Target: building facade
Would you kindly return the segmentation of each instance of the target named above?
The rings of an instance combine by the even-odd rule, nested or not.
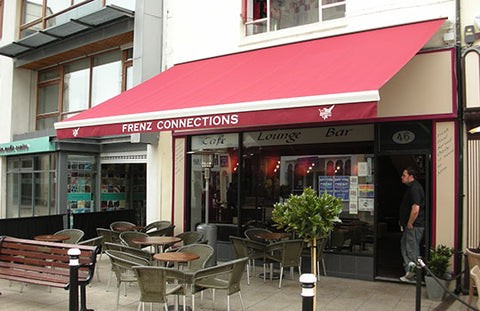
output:
[[[466,48],[464,28],[471,23],[470,12],[480,8],[469,2],[431,0],[413,1],[297,1],[281,0],[137,1],[86,1],[61,8],[50,7],[47,1],[3,1],[3,25],[0,49],[2,102],[8,112],[2,115],[1,160],[2,217],[137,208],[139,222],[171,218],[177,231],[192,230],[205,221],[218,225],[218,258],[229,258],[228,236],[251,226],[272,227],[271,212],[273,204],[308,186],[343,198],[342,223],[330,234],[325,261],[330,275],[367,279],[400,277],[398,209],[403,191],[399,176],[406,166],[415,166],[427,195],[424,253],[430,245],[443,244],[461,248],[474,225],[465,225],[470,218],[461,195],[474,196],[476,186],[467,193],[464,186],[471,177],[463,156],[470,144],[463,118],[463,55]],[[205,152],[211,156],[211,174],[205,187]],[[58,23],[47,17],[73,13],[77,15]],[[90,29],[78,29],[86,24],[100,22]],[[34,149],[37,139],[42,146]]]

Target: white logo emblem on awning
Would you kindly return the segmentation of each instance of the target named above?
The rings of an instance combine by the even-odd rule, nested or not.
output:
[[[75,128],[77,129],[73,129],[72,132],[74,137],[78,137],[77,136],[79,132],[80,128]]]
[[[335,105],[333,105],[329,108],[323,108],[319,109],[319,114],[322,119],[325,120],[332,116],[332,111]]]

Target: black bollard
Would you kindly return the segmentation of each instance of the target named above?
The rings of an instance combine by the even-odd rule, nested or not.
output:
[[[425,265],[421,257],[417,257],[416,277],[416,311],[421,311],[421,299],[422,281],[422,275],[423,275],[422,271]]]
[[[300,277],[300,281],[302,284],[302,294],[301,292],[302,298],[302,311],[313,311],[314,295],[314,289],[316,281],[316,276],[313,274],[302,274]]]
[[[79,261],[79,257],[81,253],[78,248],[73,248],[68,250],[70,271],[69,294],[69,311],[78,311],[79,304],[78,299],[78,277]]]

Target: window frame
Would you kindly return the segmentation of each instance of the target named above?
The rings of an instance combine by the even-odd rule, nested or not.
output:
[[[271,11],[271,0],[265,0],[267,6],[266,11],[267,16],[262,18],[257,19],[248,16],[248,12],[254,10],[254,0],[242,0],[242,11],[243,19],[245,27],[245,35],[248,36],[264,33],[275,32],[281,29],[271,29],[271,18],[272,20]],[[323,4],[323,0],[315,0],[318,1],[318,22],[315,23],[322,23],[330,21],[330,20],[323,21],[323,10],[339,6],[345,6],[345,13],[346,9],[347,0],[338,0],[340,2],[336,2]],[[249,33],[248,26],[255,25],[265,23],[266,21],[266,31],[255,33]],[[305,24],[288,27],[282,29],[287,29],[297,27],[304,25]],[[330,0],[335,2],[336,0]],[[330,19],[333,20],[338,20],[336,19]],[[306,23],[309,24],[314,24],[312,23]]]
[[[38,124],[38,120],[44,119],[52,117],[57,117],[56,122],[63,120],[66,116],[81,112],[92,107],[92,87],[93,59],[100,55],[110,53],[117,51],[121,51],[121,56],[120,60],[121,64],[121,87],[120,94],[126,90],[126,76],[127,68],[133,65],[133,61],[131,59],[127,59],[127,53],[133,48],[122,50],[118,48],[88,56],[84,58],[73,61],[66,62],[57,66],[43,70],[38,71],[37,77],[37,81],[40,81],[40,75],[48,71],[59,70],[59,77],[54,78],[39,82],[37,82],[36,99],[35,124],[35,129],[39,131]],[[88,94],[88,103],[87,108],[73,111],[63,111],[64,85],[65,66],[77,62],[84,61],[87,59],[89,63],[89,79],[88,83],[89,87]],[[49,86],[58,84],[59,88],[58,101],[58,108],[56,112],[39,113],[40,88]]]
[[[22,0],[21,5],[21,14],[19,22],[19,37],[22,38],[22,32],[27,29],[35,25],[40,25],[41,30],[47,28],[48,20],[57,17],[57,16],[74,9],[97,0],[85,0],[79,3],[75,4],[75,0],[70,0],[70,5],[65,9],[60,11],[53,14],[47,15],[47,4],[48,0],[42,0],[41,16],[38,18],[27,23],[23,23],[24,17],[25,1]],[[105,7],[106,3],[106,0],[102,0],[101,3],[102,7]]]

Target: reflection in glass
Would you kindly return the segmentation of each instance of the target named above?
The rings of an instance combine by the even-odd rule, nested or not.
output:
[[[22,21],[21,20],[22,25],[25,24],[29,23],[42,17],[43,1],[44,0],[23,0],[23,4]]]
[[[6,218],[14,218],[19,217],[19,197],[20,193],[19,174],[7,174],[7,203]],[[18,161],[14,161],[17,163],[18,165]]]
[[[70,64],[64,66],[64,75],[63,98],[63,112],[70,112],[88,109],[89,89],[89,80],[90,76],[89,65],[89,60],[87,59]]]
[[[34,199],[34,216],[39,216],[48,215],[48,211],[49,193],[50,189],[49,188],[49,172],[40,172],[34,174],[35,178]]]
[[[20,217],[28,217],[33,216],[32,210],[33,194],[32,183],[33,173],[21,173],[20,176],[20,192],[19,196],[20,202]]]
[[[114,52],[97,56],[93,59],[92,82],[92,107],[109,99],[121,93],[122,74],[121,51],[116,51]]]
[[[37,113],[40,114],[58,112],[59,85],[60,84],[49,85],[44,87],[40,87],[38,91],[38,109]]]
[[[36,129],[39,130],[45,129],[52,128],[54,127],[54,123],[59,121],[58,118],[58,116],[54,115],[56,116],[52,116],[44,118],[38,118],[36,122]]]

